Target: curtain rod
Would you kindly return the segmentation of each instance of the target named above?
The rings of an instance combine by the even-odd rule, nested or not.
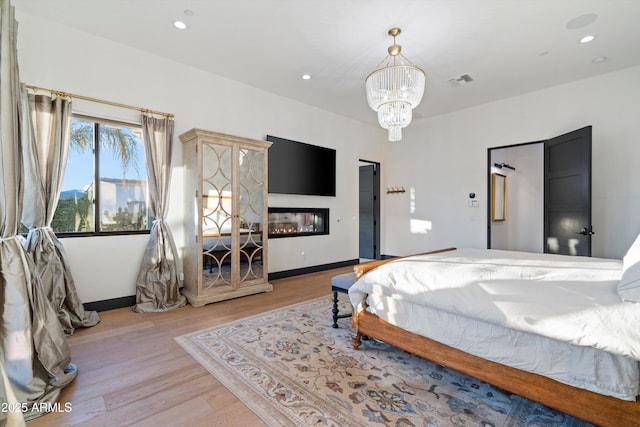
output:
[[[29,89],[36,91],[45,91],[59,96],[79,99],[118,107],[123,108],[141,111],[142,113],[146,113],[159,115],[164,116],[168,118],[172,118],[175,116],[172,114],[138,107],[120,103],[113,102],[85,96],[73,94],[66,92],[58,91],[50,89],[44,88],[39,87],[31,85],[24,85]]]

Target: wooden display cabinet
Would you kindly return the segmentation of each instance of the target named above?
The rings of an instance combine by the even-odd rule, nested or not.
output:
[[[272,285],[268,283],[267,250],[267,151],[271,143],[199,129],[192,129],[179,136],[183,144],[183,153],[185,184],[185,208],[184,287],[182,291],[192,306],[200,306],[214,302],[272,290]]]

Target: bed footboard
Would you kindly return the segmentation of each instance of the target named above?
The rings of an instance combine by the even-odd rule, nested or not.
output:
[[[375,315],[363,310],[357,313],[353,312],[352,322],[356,333],[351,342],[356,350],[361,344],[361,339],[364,335],[382,341],[411,353],[484,381],[511,392],[597,425],[614,427],[640,425],[640,399],[634,402],[621,400],[616,398],[573,387],[543,376],[527,372],[481,358],[394,326]]]

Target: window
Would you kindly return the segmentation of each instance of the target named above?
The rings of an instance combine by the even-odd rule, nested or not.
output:
[[[149,230],[148,194],[144,153],[144,145],[140,126],[79,116],[74,116],[71,121],[70,144],[66,168],[59,201],[51,226],[55,232],[63,235],[117,234],[143,232]]]

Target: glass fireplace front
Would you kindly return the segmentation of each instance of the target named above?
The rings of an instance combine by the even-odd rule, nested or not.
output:
[[[296,237],[329,234],[329,208],[280,208],[268,207],[268,238]]]

